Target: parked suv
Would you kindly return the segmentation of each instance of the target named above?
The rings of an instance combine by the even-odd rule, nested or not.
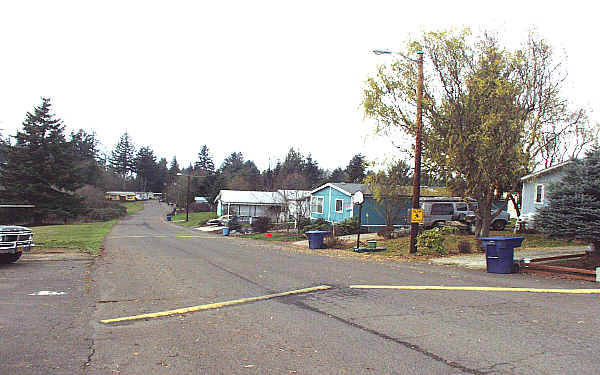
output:
[[[11,263],[17,261],[21,256],[23,251],[30,251],[33,246],[33,233],[31,229],[25,227],[15,226],[0,226],[0,264]]]
[[[490,224],[490,229],[498,231],[502,231],[510,221],[510,215],[505,208],[494,218]],[[477,202],[472,202],[474,203],[469,203],[470,208],[464,220],[474,225],[476,218],[474,211],[477,207]],[[493,207],[491,211],[492,215],[497,209],[497,207]]]
[[[466,223],[473,224],[475,220],[475,216],[474,211],[477,206],[477,202],[469,199],[466,203],[462,198],[427,198],[421,200],[421,207],[424,211],[423,225],[427,228],[438,226],[450,221],[458,221]],[[491,228],[495,230],[503,230],[509,221],[509,214],[505,211],[501,211],[499,215],[491,221]]]

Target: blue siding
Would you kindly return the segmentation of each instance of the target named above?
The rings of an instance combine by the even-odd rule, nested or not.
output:
[[[323,197],[323,214],[311,212],[311,219],[323,219],[329,222],[333,222],[338,223],[353,217],[358,218],[359,206],[352,206],[352,197],[329,186],[312,194],[312,196]],[[375,229],[385,226],[385,212],[372,197],[366,196],[363,205],[361,223],[364,226],[370,226]],[[408,210],[411,206],[411,198],[407,197],[398,208],[400,219],[394,225],[405,225],[409,223],[408,218]],[[342,212],[335,212],[336,199],[342,199]]]
[[[385,210],[371,197],[365,197],[365,202],[363,202],[361,224],[363,226],[373,226],[373,229],[385,226]],[[393,225],[405,225],[409,224],[408,215],[408,211],[411,207],[411,198],[407,198],[402,201],[402,203],[397,209],[399,218]],[[358,217],[359,206],[354,206],[354,217]]]
[[[316,220],[320,218],[330,222],[340,222],[352,216],[351,201],[351,197],[337,190],[330,187],[327,187],[312,194],[314,196],[323,197],[323,213],[321,214],[311,212],[311,218]],[[336,199],[342,200],[342,212],[336,212],[335,209]]]
[[[311,195],[311,202],[308,204],[311,204],[311,219],[326,219],[328,214],[327,210],[328,204],[328,198],[329,194],[328,191],[329,187],[328,189],[324,189],[320,191],[316,192]],[[323,197],[323,214],[312,212],[312,196]]]

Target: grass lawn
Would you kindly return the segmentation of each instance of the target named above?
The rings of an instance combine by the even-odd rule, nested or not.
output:
[[[267,237],[265,233],[259,233],[242,235],[238,237],[259,240],[271,241],[292,242],[298,241],[307,239],[303,235],[299,235],[293,232],[272,232],[272,237]]]
[[[36,248],[45,249],[53,248],[72,249],[80,250],[93,255],[99,255],[105,237],[118,221],[118,219],[103,222],[86,223],[65,225],[58,225],[31,227],[34,233],[34,241]],[[143,202],[122,202],[121,204],[127,208],[127,214],[132,214],[143,210]]]
[[[189,212],[189,219],[186,223],[185,219],[186,217],[185,211],[185,213],[177,214],[171,218],[178,225],[187,226],[185,227],[199,226],[205,224],[209,220],[217,217],[217,214],[214,212]]]
[[[549,239],[541,234],[514,234],[508,231],[492,231],[489,236],[510,237],[515,236],[526,237],[523,242],[521,248],[563,247],[574,246],[580,246],[583,244],[575,242],[563,240]],[[410,238],[407,236],[405,237],[389,240],[377,239],[377,246],[386,248],[388,250],[376,253],[387,256],[409,256]],[[480,242],[473,235],[461,234],[452,234],[445,237],[444,245],[450,254],[459,254],[459,242],[469,242],[472,252],[483,252],[480,248]]]
[[[127,215],[132,214],[140,211],[143,210],[143,202],[137,201],[133,201],[135,202],[123,202],[119,204],[127,208]]]
[[[65,225],[55,225],[49,226],[31,227],[34,233],[34,241],[36,247],[45,248],[55,248],[78,249],[84,252],[94,255],[98,255],[105,237],[111,229],[119,220],[115,219],[110,221],[104,222],[89,223]]]

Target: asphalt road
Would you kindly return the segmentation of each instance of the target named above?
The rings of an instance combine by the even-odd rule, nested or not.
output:
[[[121,221],[108,236],[104,255],[94,262],[87,282],[84,268],[72,270],[73,287],[90,285],[91,291],[79,290],[80,297],[59,308],[74,326],[71,345],[63,349],[59,345],[70,338],[48,337],[48,342],[54,341],[58,367],[70,365],[85,374],[488,374],[531,374],[600,373],[598,341],[598,294],[587,295],[477,291],[353,289],[350,285],[424,285],[546,288],[595,288],[591,283],[548,279],[517,275],[497,275],[450,266],[434,266],[422,263],[379,261],[352,254],[341,256],[339,252],[304,250],[254,241],[210,235],[179,227],[162,219],[167,208],[151,201],[143,211]],[[190,313],[105,324],[99,321],[290,291],[327,284],[330,289],[243,303]],[[69,351],[73,353],[72,362],[62,362]],[[9,322],[2,316],[0,334]],[[59,369],[45,373],[78,373]],[[82,313],[67,313],[69,307]],[[6,337],[2,334],[2,356]]]
[[[95,307],[94,293],[90,280],[90,274],[93,263],[92,258],[74,254],[32,255],[26,254],[14,264],[0,265],[0,374],[5,375],[41,374],[81,374],[93,352],[92,343],[92,329],[90,325],[91,315]]]

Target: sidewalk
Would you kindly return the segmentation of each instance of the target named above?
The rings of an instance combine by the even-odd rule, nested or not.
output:
[[[575,246],[577,247],[551,248],[537,248],[515,249],[514,258],[516,261],[524,258],[537,258],[582,253],[589,249],[587,246]],[[431,259],[431,262],[435,264],[450,265],[457,265],[469,268],[480,269],[486,269],[486,259],[484,253],[480,253],[476,254],[460,255]]]

